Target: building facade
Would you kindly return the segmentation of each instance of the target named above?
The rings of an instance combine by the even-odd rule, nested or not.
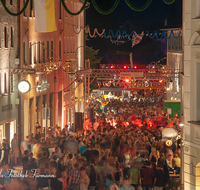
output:
[[[168,38],[171,34],[171,36],[168,40],[167,38],[167,67],[170,69],[182,69],[182,29],[180,28],[171,28],[166,30],[168,30]],[[174,101],[180,101],[181,99],[181,78],[177,77],[180,75],[177,75],[169,81],[167,88],[167,100]],[[173,33],[175,37],[173,37],[172,32],[173,30]],[[174,38],[177,37],[179,38]],[[179,35],[180,33],[180,37]]]
[[[183,34],[184,38],[183,42],[184,46],[183,68],[184,92],[183,96],[184,126],[184,185],[184,189],[191,190],[196,190],[200,189],[200,126],[200,98],[200,74],[199,76],[200,68],[200,0],[183,0]]]
[[[18,132],[18,108],[19,104],[17,84],[18,84],[18,75],[12,73],[12,68],[18,68],[18,60],[17,56],[18,56],[17,52],[18,46],[18,38],[17,18],[10,15],[6,12],[2,4],[0,2],[0,58],[1,56],[0,63],[0,71],[1,69],[0,76],[0,144],[2,141],[2,137],[6,137],[8,140],[10,142],[15,132]],[[5,0],[6,6],[13,12],[17,12],[17,1]]]
[[[74,121],[74,114],[69,114],[78,111],[83,111],[83,84],[80,84],[78,88],[74,89],[77,87],[77,81],[73,83],[74,78],[69,78],[68,72],[66,67],[70,65],[74,73],[76,69],[84,68],[84,46],[85,42],[84,35],[84,30],[80,29],[85,27],[85,11],[76,16],[69,15],[64,9],[60,0],[55,0],[55,11],[57,31],[48,33],[39,33],[35,32],[35,20],[34,9],[30,11],[30,5],[28,5],[27,9],[20,17],[20,63],[21,67],[28,69],[32,68],[36,70],[36,74],[25,75],[25,78],[31,83],[31,90],[27,93],[22,95],[22,110],[23,116],[22,123],[23,121],[22,130],[23,132],[21,136],[22,140],[26,136],[31,133],[36,134],[36,129],[35,125],[37,121],[43,127],[54,127],[56,124],[62,128],[71,120],[71,125]],[[77,12],[82,6],[82,2],[78,0],[67,0],[65,2],[68,8],[73,12]],[[20,9],[24,6],[25,1],[20,0]],[[75,93],[78,89],[79,93]],[[71,115],[72,120],[69,119]]]

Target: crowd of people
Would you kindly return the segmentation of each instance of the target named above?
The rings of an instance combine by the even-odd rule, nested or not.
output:
[[[140,96],[140,100],[136,98],[130,101],[111,100],[107,106],[107,111],[103,113],[98,108],[98,104],[94,107],[96,122],[92,123],[87,121],[84,125],[84,128],[76,131],[70,128],[69,131],[67,125],[62,129],[56,125],[55,127],[48,131],[46,138],[43,138],[41,128],[38,123],[36,124],[37,134],[28,136],[18,147],[18,135],[15,134],[10,147],[6,139],[4,139],[0,156],[1,170],[1,175],[8,176],[12,172],[6,169],[13,168],[22,162],[23,168],[22,174],[27,174],[20,178],[0,177],[0,190],[34,189],[69,190],[113,190],[117,189],[126,190],[130,190],[143,188],[143,190],[162,190],[170,180],[172,172],[178,176],[180,169],[181,159],[180,161],[181,150],[179,144],[179,140],[173,142],[170,146],[162,141],[162,130],[167,127],[174,127],[178,130],[179,117],[177,116],[173,119],[167,117],[167,114],[163,112],[163,91],[155,92],[147,92]],[[36,177],[35,173],[44,177]],[[20,152],[23,157],[20,159]]]

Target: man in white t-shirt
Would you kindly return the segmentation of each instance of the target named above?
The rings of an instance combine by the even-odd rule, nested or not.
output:
[[[25,150],[28,150],[30,152],[31,151],[31,147],[29,135],[28,137],[27,135],[25,140],[21,142],[21,146],[20,149],[23,156]]]

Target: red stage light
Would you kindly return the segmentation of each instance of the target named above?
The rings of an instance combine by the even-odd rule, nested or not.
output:
[[[125,80],[126,83],[129,83],[130,81],[129,77],[128,79],[127,77]]]
[[[114,69],[116,67],[112,65],[112,66],[109,67],[112,69]]]
[[[137,66],[134,66],[134,69],[137,69]]]
[[[127,66],[123,66],[124,69],[127,69]]]
[[[159,80],[159,83],[162,83],[163,81],[164,80]]]

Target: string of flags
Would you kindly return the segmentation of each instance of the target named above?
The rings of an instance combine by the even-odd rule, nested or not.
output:
[[[97,35],[100,37],[110,39],[111,42],[116,44],[116,43],[120,41],[121,39],[126,38],[130,41],[132,41],[132,47],[137,44],[140,43],[143,38],[144,35],[147,36],[152,39],[156,37],[157,40],[168,39],[172,37],[173,37],[176,39],[178,39],[180,36],[182,32],[183,31],[179,31],[179,33],[176,37],[174,34],[174,32],[175,31],[171,30],[168,36],[166,32],[166,31],[159,32],[155,31],[154,33],[150,33],[149,31],[146,31],[146,35],[144,31],[140,34],[138,34],[134,31],[128,34],[124,29],[122,32],[122,34],[119,30],[114,34],[113,30],[109,30],[109,31],[107,36],[106,33],[105,29],[102,30],[102,33],[99,33],[96,27],[94,30],[93,35],[91,35],[90,28],[88,27],[85,31],[85,32],[90,34],[88,35],[92,38],[96,37]],[[115,39],[115,40],[112,39],[116,38]]]
[[[97,28],[96,27],[92,33],[90,27],[85,27],[79,26],[79,29],[73,25],[72,24],[74,32],[74,33],[78,34],[83,30],[88,34],[90,38],[94,38],[98,36],[98,37],[110,39],[111,42],[115,44],[118,44],[116,43],[121,41],[119,40],[126,38],[130,41],[132,41],[132,47],[139,43],[140,43],[143,38],[144,35],[147,36],[152,39],[156,37],[157,40],[168,39],[172,37],[176,38],[177,40],[180,36],[182,32],[180,30],[177,36],[175,35],[173,30],[169,31],[167,35],[167,31],[164,31],[164,30],[161,32],[154,31],[154,33],[148,31],[144,32],[144,30],[141,34],[137,34],[135,31],[131,31],[129,34],[126,30],[123,30],[122,32],[119,30],[117,30],[115,34],[113,31],[114,30],[110,30],[109,29],[108,34],[105,29],[102,29],[101,33],[100,31],[99,33]]]

